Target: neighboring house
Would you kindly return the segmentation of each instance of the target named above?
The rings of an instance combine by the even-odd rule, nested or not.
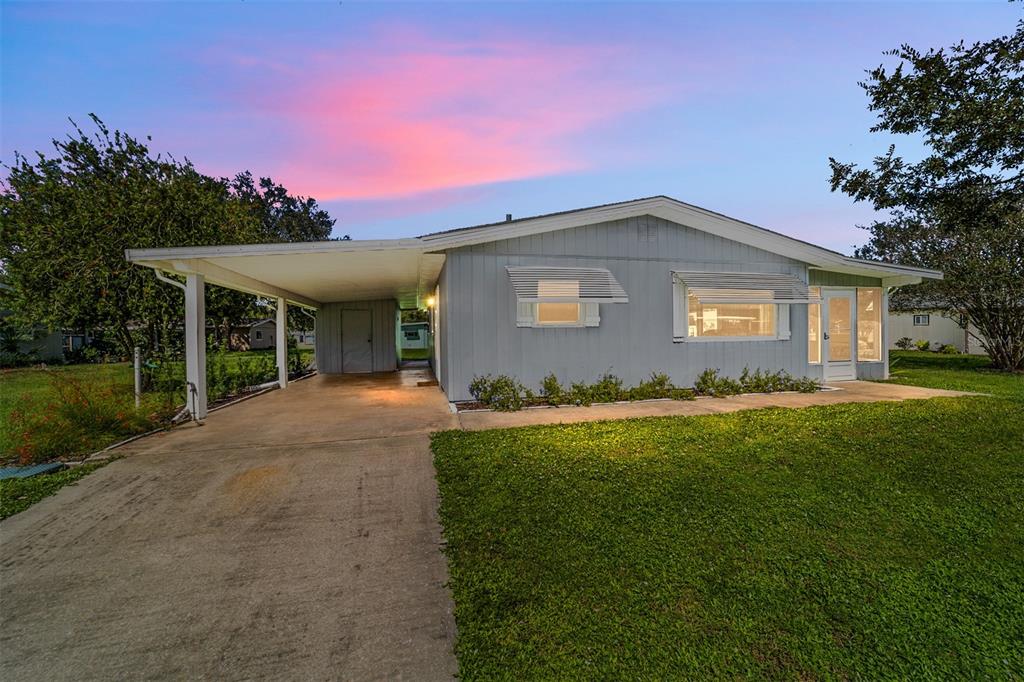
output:
[[[233,327],[230,333],[230,348],[236,350],[252,350],[274,348],[276,344],[276,321],[272,318],[267,318],[250,323]]]
[[[429,322],[409,322],[401,324],[401,348],[406,349],[425,349],[429,348]]]
[[[64,334],[60,331],[51,331],[43,325],[36,325],[29,329],[25,329],[12,325],[5,332],[16,336],[17,351],[43,360],[62,359],[64,350]],[[13,314],[11,310],[0,309],[0,320],[4,320]],[[10,286],[4,283],[0,283],[0,288],[9,290]]]
[[[92,335],[87,331],[73,331],[65,330],[62,334],[62,347],[64,353],[71,353],[79,350],[92,342]]]
[[[249,324],[233,327],[231,333],[230,347],[235,350],[253,350],[275,348],[277,343],[276,338],[276,321],[272,318],[266,318]],[[292,330],[288,333],[295,339],[298,348],[312,348],[315,344],[315,331]]]
[[[297,348],[311,348],[315,347],[315,330],[292,330],[288,333],[295,339]]]
[[[938,308],[915,311],[889,311],[889,348],[896,348],[896,342],[902,338],[909,338],[914,342],[925,340],[930,342],[930,347],[936,350],[946,344],[957,347],[961,352],[975,354],[986,354],[978,341],[976,328],[970,324],[970,334],[964,325],[961,316]]]
[[[887,309],[889,289],[943,276],[937,271],[857,259],[669,198],[662,196],[612,204],[401,239],[128,250],[127,257],[136,264],[186,275],[186,350],[201,362],[190,365],[189,381],[202,382],[201,298],[206,282],[277,298],[278,320],[289,303],[317,310],[316,361],[321,373],[353,373],[396,370],[399,309],[431,305],[432,364],[441,388],[452,401],[470,399],[468,385],[476,374],[509,374],[533,389],[550,372],[563,382],[592,381],[607,371],[634,385],[654,372],[666,372],[676,385],[689,386],[708,367],[736,377],[746,366],[835,381],[887,377],[889,337]],[[283,361],[278,363],[281,386],[288,383]]]

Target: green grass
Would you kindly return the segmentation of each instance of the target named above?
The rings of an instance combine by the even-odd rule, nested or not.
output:
[[[53,377],[67,376],[87,384],[105,388],[112,386],[125,395],[126,403],[133,400],[134,383],[132,365],[128,363],[113,363],[109,364],[88,364],[64,366],[52,366],[46,369],[29,368],[0,370],[0,459],[14,447],[15,435],[11,433],[9,416],[13,410],[44,400],[51,394]],[[110,444],[101,442],[98,447]]]
[[[134,409],[134,387],[133,368],[131,363],[111,363],[107,364],[87,364],[63,366],[55,365],[46,369],[30,368],[0,370],[0,459],[10,455],[17,441],[17,435],[11,432],[9,416],[13,410],[44,402],[52,395],[54,378],[69,377],[98,389],[113,388],[123,401],[126,409]],[[240,359],[261,355],[275,358],[274,349],[225,353],[225,362],[229,370],[234,369]],[[122,438],[124,434],[96,434],[95,439],[90,439],[83,451],[76,454],[85,454],[106,446]],[[143,410],[148,413],[164,408],[164,396],[154,393],[146,393],[143,399]],[[302,354],[307,361],[312,360],[313,350],[303,349]]]
[[[715,416],[647,419],[434,435],[433,443],[458,629],[457,651],[462,678],[483,679],[929,678],[1007,679],[1024,677],[1024,458],[1024,378],[982,372],[959,357],[928,367],[912,353],[896,374],[897,381],[985,391],[999,396],[750,411]]]
[[[425,360],[430,358],[431,349],[400,349],[400,356],[402,360]]]
[[[1024,400],[1024,374],[1012,374],[992,369],[988,356],[972,355],[944,355],[936,353],[916,351],[890,351],[890,382],[934,388],[980,392],[1013,399]]]
[[[83,477],[107,463],[99,462],[80,466],[49,474],[45,474],[23,479],[12,479],[0,480],[0,519],[4,519],[12,515],[20,512],[39,501],[53,494],[63,487],[74,483]]]

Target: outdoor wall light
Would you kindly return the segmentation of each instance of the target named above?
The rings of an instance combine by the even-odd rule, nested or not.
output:
[[[433,308],[436,302],[434,297],[432,296],[431,296],[426,299],[426,304],[428,308]]]

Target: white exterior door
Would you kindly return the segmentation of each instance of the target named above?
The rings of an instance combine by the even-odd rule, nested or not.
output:
[[[822,306],[824,381],[851,380],[856,379],[856,366],[855,309],[856,291],[852,289],[822,289]]]
[[[341,310],[342,361],[342,373],[369,373],[373,371],[372,343],[372,314],[370,310]]]

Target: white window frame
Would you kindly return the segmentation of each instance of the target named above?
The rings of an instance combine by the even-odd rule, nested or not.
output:
[[[577,328],[598,327],[600,323],[599,303],[580,303],[580,314],[579,321],[572,323],[543,323],[538,320],[538,303],[521,303],[517,304],[517,313],[516,326],[522,328],[556,329],[561,328]]]
[[[685,283],[681,280],[673,278],[672,282],[673,294],[673,343],[753,342],[770,342],[791,340],[790,304],[773,304],[775,308],[776,333],[772,336],[767,335],[751,336],[688,336],[688,292]]]
[[[918,326],[923,327],[930,326],[930,314],[913,314],[913,326],[918,327]],[[921,320],[919,323],[919,319]]]
[[[814,361],[810,360],[808,347],[808,357],[807,361],[809,366],[823,366],[825,361],[824,354],[823,331],[823,323],[824,317],[822,309],[823,304],[822,291],[822,286],[812,285],[809,290],[817,290],[818,297],[822,302],[807,305],[807,315],[808,337],[809,331],[811,315],[811,306],[818,306],[818,360]]]

